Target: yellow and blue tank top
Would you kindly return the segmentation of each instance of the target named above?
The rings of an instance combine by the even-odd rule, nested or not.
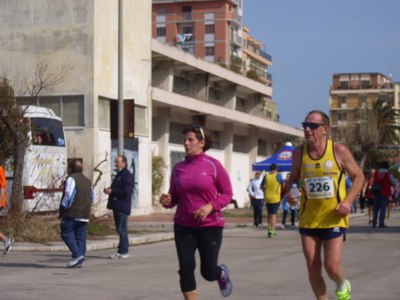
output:
[[[334,142],[328,139],[325,152],[320,159],[312,159],[309,154],[308,144],[304,143],[302,147],[302,159],[300,173],[301,182],[303,190],[301,202],[299,227],[312,229],[315,228],[329,228],[338,227],[349,228],[348,217],[343,217],[337,214],[336,209],[337,205],[346,198],[345,174],[340,168],[336,160],[334,153]]]
[[[281,198],[281,184],[277,178],[278,174],[277,172],[273,173],[266,173],[265,183],[264,200],[266,203],[270,204],[274,204],[280,202]]]

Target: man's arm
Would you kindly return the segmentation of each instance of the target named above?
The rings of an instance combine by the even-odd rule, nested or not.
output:
[[[290,176],[288,183],[288,187],[292,187],[294,183],[298,185],[299,187],[300,176],[301,158],[302,150],[302,146],[298,146],[293,152],[292,161],[292,168]],[[297,205],[298,203],[298,199],[290,195],[290,189],[288,188],[288,191],[286,199],[289,204],[293,206]]]
[[[70,207],[71,207],[72,204],[74,200],[76,192],[75,187],[76,186],[75,181],[72,177],[68,177],[65,183],[64,194],[64,196],[61,202],[61,206],[66,209]]]
[[[349,214],[351,210],[350,209],[351,204],[353,203],[361,190],[364,184],[365,178],[362,171],[356,162],[353,156],[348,148],[344,145],[335,143],[334,147],[335,155],[341,169],[341,170],[346,171],[352,180],[352,184],[343,202],[338,205],[337,210],[339,214],[345,216]]]

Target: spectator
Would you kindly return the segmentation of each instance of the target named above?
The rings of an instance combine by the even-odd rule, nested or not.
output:
[[[249,184],[247,189],[249,193],[251,199],[251,203],[253,207],[254,224],[253,225],[254,228],[261,228],[262,226],[262,209],[264,201],[264,193],[260,186],[262,179],[261,177],[262,171],[256,171],[255,174],[255,178],[252,179]]]

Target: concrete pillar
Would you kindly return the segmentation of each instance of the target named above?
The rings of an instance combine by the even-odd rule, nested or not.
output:
[[[162,108],[158,108],[158,116],[153,125],[153,135],[154,133],[153,139],[158,141],[159,149],[159,155],[163,157],[166,163],[169,159],[168,143],[169,144],[170,121],[170,108],[164,107]]]
[[[252,177],[252,173],[253,173],[252,169],[252,165],[255,161],[256,163],[258,148],[258,128],[254,127],[250,127],[252,128],[249,128],[249,132],[246,138],[246,151],[248,152],[250,165],[249,166],[249,173],[251,179]]]
[[[224,165],[226,170],[230,175],[232,162],[233,143],[234,127],[234,123],[232,122],[229,123],[224,123],[224,128],[222,136],[220,138],[221,147],[224,151]]]

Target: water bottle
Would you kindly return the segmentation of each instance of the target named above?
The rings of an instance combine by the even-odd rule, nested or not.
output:
[[[297,187],[297,184],[294,183],[292,186],[291,190],[290,191],[291,196],[292,196],[298,199],[299,201],[299,191]],[[301,207],[300,206],[299,204],[295,206],[291,206],[292,211],[293,210],[297,210]]]

